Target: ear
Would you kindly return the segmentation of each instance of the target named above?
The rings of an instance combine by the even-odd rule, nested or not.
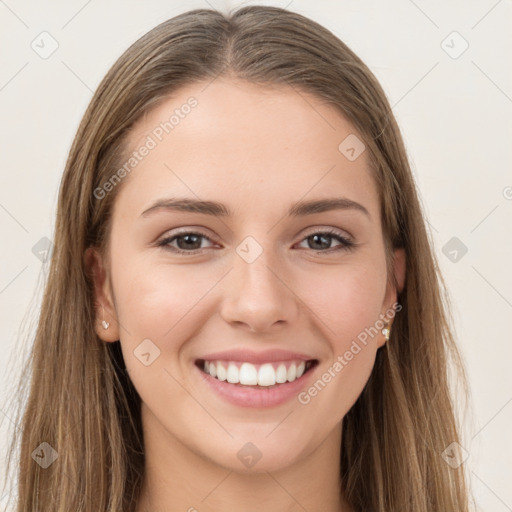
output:
[[[99,251],[95,248],[89,246],[84,253],[84,264],[87,272],[93,281],[94,291],[95,315],[95,330],[100,339],[106,342],[113,342],[119,340],[119,328],[117,319],[109,277],[106,269],[107,267]],[[108,329],[104,327],[108,325]]]
[[[388,310],[393,309],[393,305],[397,302],[397,298],[398,292],[400,292],[404,289],[406,274],[406,256],[404,248],[398,248],[394,250],[393,257],[393,270],[397,287],[395,287],[392,280],[388,280],[385,297],[383,304],[383,308],[382,315],[384,316]],[[378,345],[380,347],[384,345],[386,341],[384,335],[379,336]],[[392,324],[392,320],[388,320],[388,327],[391,328]]]
[[[404,248],[398,248],[394,250],[393,260],[394,258],[394,273],[397,283],[398,288],[398,292],[402,292],[405,284],[406,274],[406,256]],[[392,304],[396,303],[396,294],[395,299]]]

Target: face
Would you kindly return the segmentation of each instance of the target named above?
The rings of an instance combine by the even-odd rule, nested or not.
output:
[[[360,395],[372,371],[377,350],[385,343],[381,320],[395,303],[397,291],[388,284],[378,193],[370,172],[367,151],[362,151],[355,128],[335,110],[315,97],[286,87],[268,88],[218,78],[207,87],[205,83],[186,86],[143,118],[130,133],[128,154],[137,153],[115,199],[108,257],[103,262],[95,252],[93,257],[96,268],[97,299],[104,307],[98,311],[98,333],[105,342],[119,339],[129,375],[141,398],[145,437],[157,436],[227,469],[243,472],[249,469],[248,456],[262,457],[253,470],[268,471],[283,468],[308,456],[332,433],[340,434],[341,420]],[[337,208],[307,207],[305,203],[337,199]],[[401,282],[404,269],[403,253],[397,250],[395,271]],[[103,318],[111,323],[107,331],[100,326]],[[197,200],[207,204],[191,206]]]

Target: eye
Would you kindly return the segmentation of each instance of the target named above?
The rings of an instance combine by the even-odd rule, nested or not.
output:
[[[317,231],[310,234],[300,243],[307,241],[311,247],[315,252],[326,252],[330,253],[334,251],[347,250],[352,250],[355,248],[356,244],[335,230],[331,229],[326,229],[328,230]],[[333,239],[337,240],[341,244],[337,247],[329,248]]]
[[[203,233],[199,232],[182,232],[165,238],[158,242],[158,246],[162,247],[181,254],[194,254],[198,252],[202,252],[201,241],[202,238],[211,241],[211,239]],[[178,247],[170,245],[176,240]]]
[[[164,238],[157,243],[158,246],[179,254],[185,254],[192,255],[202,253],[204,248],[201,243],[201,238],[212,242],[211,238],[201,232],[185,231]],[[329,253],[342,250],[353,250],[356,244],[335,230],[330,229],[313,232],[306,237],[300,242],[308,241],[314,247],[308,247],[315,252],[325,252]],[[333,239],[339,241],[339,247],[329,248]],[[176,242],[177,246],[171,245]]]

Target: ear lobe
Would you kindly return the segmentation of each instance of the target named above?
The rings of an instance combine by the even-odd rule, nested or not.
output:
[[[406,274],[406,256],[404,248],[399,248],[394,250],[393,259],[393,270],[397,285],[396,289],[393,285],[392,281],[388,281],[386,291],[386,297],[383,306],[387,309],[381,313],[385,315],[387,310],[392,308],[397,301],[397,295],[404,289]],[[379,338],[377,344],[380,349],[386,342],[385,336],[383,333]],[[388,320],[387,328],[391,330],[392,326],[392,320]]]
[[[119,340],[119,331],[117,317],[113,301],[108,277],[103,259],[101,255],[97,249],[93,247],[88,247],[84,254],[84,263],[86,271],[93,283],[93,299],[95,306],[95,330],[99,338],[106,342],[111,342]]]

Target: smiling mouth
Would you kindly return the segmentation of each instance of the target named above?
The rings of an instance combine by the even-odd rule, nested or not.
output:
[[[234,361],[208,361],[203,359],[199,359],[194,363],[202,372],[220,381],[224,381],[234,385],[243,387],[264,388],[276,387],[299,379],[318,364],[318,360],[315,359],[306,361],[302,360],[293,360],[260,364],[254,364],[246,362]]]

